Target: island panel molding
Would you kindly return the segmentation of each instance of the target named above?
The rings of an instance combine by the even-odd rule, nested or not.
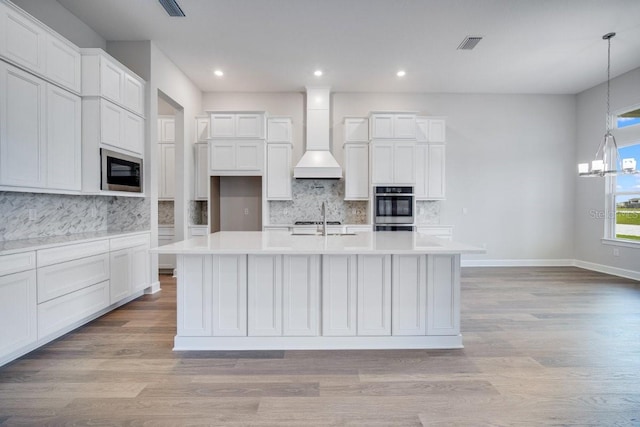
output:
[[[153,249],[151,253],[176,254],[178,259],[178,331],[174,343],[174,350],[321,349],[416,348],[461,348],[460,320],[460,253],[482,253],[482,249],[417,233],[365,232],[347,236],[294,236],[284,231],[262,232],[220,232]]]

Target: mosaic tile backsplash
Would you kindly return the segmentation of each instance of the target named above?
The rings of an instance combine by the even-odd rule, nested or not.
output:
[[[175,221],[174,208],[174,201],[158,201],[158,225],[174,225]]]
[[[53,236],[95,231],[120,230],[127,231],[148,230],[150,227],[148,202],[143,198],[65,195],[11,192],[0,192],[0,241]]]

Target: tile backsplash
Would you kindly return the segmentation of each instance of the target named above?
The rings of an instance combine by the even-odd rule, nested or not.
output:
[[[68,195],[10,192],[0,192],[0,241],[53,236],[95,231],[120,230],[146,230],[150,229],[149,212],[149,205],[147,199],[142,198]]]
[[[174,208],[174,201],[158,201],[158,225],[174,225],[175,221]]]

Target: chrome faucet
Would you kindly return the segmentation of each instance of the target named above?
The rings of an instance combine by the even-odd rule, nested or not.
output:
[[[326,211],[326,204],[323,200],[321,208],[322,220],[322,235],[325,236],[327,235],[327,230]]]

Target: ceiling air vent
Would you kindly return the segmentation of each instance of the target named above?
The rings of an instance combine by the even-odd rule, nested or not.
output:
[[[178,4],[176,0],[159,0],[160,4],[161,4],[168,14],[169,16],[176,17],[184,17],[185,15],[184,13]]]
[[[458,47],[457,49],[460,50],[471,50],[481,41],[483,37],[481,36],[467,36]]]

